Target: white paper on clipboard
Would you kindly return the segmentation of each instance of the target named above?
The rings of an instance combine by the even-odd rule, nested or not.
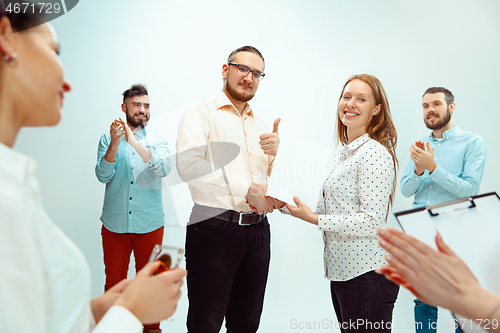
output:
[[[401,212],[395,214],[397,220],[404,232],[424,242],[431,247],[436,248],[435,240],[436,230],[440,232],[444,240],[457,255],[461,257],[478,279],[481,285],[486,288],[500,295],[500,283],[498,279],[500,272],[500,198],[497,193],[493,192],[468,198],[464,198],[446,202],[422,208]],[[463,332],[484,332],[468,321]]]

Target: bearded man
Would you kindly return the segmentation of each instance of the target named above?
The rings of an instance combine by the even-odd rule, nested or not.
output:
[[[180,122],[177,140],[177,170],[181,178],[188,183],[194,204],[186,232],[186,267],[189,273],[187,280],[189,304],[187,326],[189,333],[218,333],[225,318],[227,332],[250,333],[257,331],[261,315],[270,259],[270,229],[266,214],[284,206],[282,202],[266,196],[267,182],[279,145],[278,130],[279,118],[275,122],[271,133],[262,119],[258,117],[248,103],[254,96],[264,76],[264,58],[258,50],[251,46],[243,46],[233,51],[222,66],[223,87],[215,99],[207,101],[188,107],[184,112]],[[250,205],[256,209],[255,214]]]
[[[422,102],[424,121],[427,127],[432,130],[431,134],[420,141],[416,141],[410,148],[410,159],[401,181],[402,194],[407,197],[414,196],[413,208],[419,208],[459,198],[473,196],[478,193],[485,164],[486,146],[484,138],[479,135],[465,131],[452,124],[452,116],[455,109],[454,96],[448,89],[441,87],[432,87],[427,89],[423,96]],[[436,332],[437,322],[437,308],[415,299],[415,313],[416,333]],[[456,332],[461,332],[458,327]]]
[[[164,229],[164,218],[162,200],[162,178],[167,176],[171,169],[168,142],[161,136],[146,132],[146,126],[150,116],[150,102],[146,88],[142,85],[134,85],[123,93],[123,103],[121,107],[126,116],[126,122],[120,118],[113,121],[110,127],[110,132],[102,135],[99,144],[97,162],[95,172],[99,181],[106,184],[105,196],[101,218],[103,225],[101,229],[106,279],[105,291],[127,277],[131,252],[134,252],[136,271],[140,270],[148,261],[155,244],[162,244]],[[159,323],[144,326],[144,332],[153,333],[161,332]]]

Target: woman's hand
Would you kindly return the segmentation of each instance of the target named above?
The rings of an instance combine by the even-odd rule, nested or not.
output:
[[[477,279],[468,267],[443,240],[438,232],[436,236],[436,242],[439,252],[419,240],[396,229],[386,228],[378,230],[380,246],[390,253],[387,257],[388,264],[377,270],[394,282],[405,287],[414,293],[419,299],[431,305],[443,307],[471,319],[485,319],[498,302],[500,298],[482,288]]]
[[[292,215],[305,221],[313,224],[318,225],[318,215],[314,214],[308,206],[304,204],[296,197],[293,197],[294,201],[297,206],[297,207],[293,206],[289,204],[285,204],[285,205]]]
[[[101,295],[92,299],[91,302],[91,307],[94,318],[96,323],[98,323],[107,311],[111,307],[121,294],[125,288],[129,285],[132,279],[124,279],[118,283]]]
[[[178,268],[152,276],[153,273],[157,270],[160,265],[159,261],[153,263],[149,263],[142,269],[138,272],[136,276],[125,289],[114,304],[125,307],[137,317],[141,323],[146,324],[158,322],[172,316],[176,309],[178,301],[181,295],[180,289],[183,283],[183,279],[186,274],[184,269]]]

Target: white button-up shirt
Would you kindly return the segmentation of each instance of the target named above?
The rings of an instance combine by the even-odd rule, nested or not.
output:
[[[90,270],[83,255],[71,240],[52,222],[43,209],[37,182],[33,174],[37,163],[32,159],[23,155],[0,143],[0,332],[78,333],[99,332],[142,332],[142,325],[134,315],[124,308],[117,306],[112,307],[96,328],[90,306]]]
[[[322,231],[325,244],[324,254],[325,274],[328,279],[334,281],[346,281],[367,272],[378,268],[384,264],[383,250],[378,245],[375,227],[384,227],[388,211],[389,198],[395,178],[393,160],[386,147],[365,134],[338,150],[327,168],[326,175],[316,211],[319,216],[318,227]]]
[[[181,178],[188,183],[193,200],[197,204],[248,213],[252,212],[246,201],[245,196],[251,183],[266,184],[267,178],[270,174],[274,156],[265,155],[259,143],[261,134],[269,133],[269,129],[262,119],[255,114],[248,103],[240,115],[224,92],[220,91],[215,100],[206,101],[186,108],[180,121],[176,146],[177,150],[177,170]]]

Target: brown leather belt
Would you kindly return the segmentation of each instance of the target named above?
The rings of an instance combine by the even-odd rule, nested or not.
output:
[[[254,213],[240,213],[232,210],[228,210],[195,204],[193,211],[197,212],[204,215],[220,219],[222,220],[236,223],[242,226],[245,226],[257,224],[262,221],[265,217],[265,215],[261,215]]]

